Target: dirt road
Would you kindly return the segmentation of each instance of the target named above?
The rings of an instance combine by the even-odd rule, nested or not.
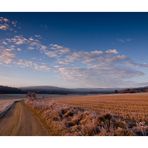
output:
[[[16,102],[13,107],[0,119],[0,135],[3,136],[45,136],[49,135],[48,131],[46,127],[34,113],[30,110],[26,106],[23,102]]]

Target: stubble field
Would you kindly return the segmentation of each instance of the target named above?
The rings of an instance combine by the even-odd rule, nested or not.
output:
[[[69,104],[69,105],[82,107],[88,109],[95,111],[99,113],[110,113],[118,115],[125,117],[131,118],[135,118],[137,120],[148,120],[148,93],[136,93],[134,94],[120,94],[102,95],[97,95],[79,96],[74,96],[68,97],[70,96],[62,97],[60,98],[62,99],[55,100],[59,103]]]
[[[68,135],[89,136],[93,135],[106,136],[144,136],[148,135],[148,93],[141,93],[137,94],[121,94],[101,95],[97,95],[75,96],[62,96],[57,99],[51,98],[29,100],[25,102],[36,113],[49,128],[52,135]]]

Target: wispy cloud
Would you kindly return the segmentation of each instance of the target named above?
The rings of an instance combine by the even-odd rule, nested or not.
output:
[[[9,28],[9,20],[7,18],[1,17],[0,18],[0,30],[8,30]]]
[[[45,46],[42,45],[40,49],[42,52],[50,58],[59,57],[64,55],[70,52],[70,49],[60,45],[56,44],[50,44],[49,47]]]
[[[0,30],[4,30],[3,31],[9,30],[13,31],[13,30],[16,26],[17,22],[16,21],[12,21],[7,18],[3,17],[0,17]]]
[[[128,43],[132,41],[134,40],[130,38],[123,38],[125,39],[121,38],[118,38],[117,41],[123,44]]]
[[[137,76],[142,76],[143,74],[144,73],[135,70],[123,69],[112,67],[106,67],[102,68],[59,68],[59,71],[62,75],[64,79],[68,80],[72,83],[83,84],[83,87],[97,87],[101,86],[102,87],[114,87],[118,86],[119,87],[124,87],[128,85],[129,86],[133,86],[133,82],[131,82],[129,78],[131,78]]]
[[[3,49],[2,51],[1,49],[0,56],[0,61],[5,64],[9,64],[12,63],[12,62],[15,57],[15,55],[11,49]]]
[[[118,54],[118,51],[115,49],[110,49],[105,51],[107,52],[105,53],[110,54]]]
[[[62,65],[64,67],[59,67],[59,72],[63,77],[63,78],[75,83],[75,82],[79,83],[80,81],[84,86],[85,87],[95,87],[99,86],[106,87],[112,87],[119,86],[117,87],[129,86],[133,84],[134,83],[131,83],[130,79],[134,77],[143,76],[144,74],[143,72],[139,71],[134,68],[131,67],[126,64],[126,62],[129,62],[129,58],[127,56],[123,55],[117,55],[115,54],[111,55],[108,53],[101,51],[104,52],[100,55],[99,56],[92,54],[93,52],[88,53],[90,54],[82,53],[82,51],[80,56],[73,60],[72,59],[73,65],[77,64],[75,65],[79,64],[79,66],[68,66]],[[79,62],[78,64],[77,62],[78,60]]]
[[[29,58],[27,57],[24,59],[17,57],[18,53],[20,53],[24,51],[25,49],[29,54],[30,50],[37,50],[39,53],[39,51],[44,49],[44,45],[41,44],[39,40],[31,38],[25,38],[25,37],[21,35],[22,36],[15,36],[11,38],[7,38],[1,41],[0,46],[0,59],[1,63],[6,64],[14,64],[20,67],[25,68],[29,68],[33,70],[40,71],[49,71],[50,69],[50,67],[45,63],[41,63],[38,61],[34,61],[31,59],[36,57]],[[24,49],[23,47],[25,44],[26,48]]]
[[[33,60],[28,60],[20,59],[18,60],[14,63],[23,68],[31,68],[32,70],[41,71],[49,71],[51,69],[47,64],[43,63],[38,63],[31,61]]]
[[[143,76],[145,74],[141,71],[137,70],[137,67],[143,67],[148,68],[147,63],[143,64],[137,63],[131,59],[126,55],[121,54],[118,49],[94,50],[87,51],[85,50],[74,50],[65,46],[57,44],[44,44],[39,38],[27,37],[21,36],[16,36],[2,40],[0,44],[0,51],[1,49],[0,58],[1,62],[8,64],[14,64],[22,68],[29,68],[33,70],[44,72],[49,72],[53,71],[57,73],[61,78],[74,84],[75,83],[79,84],[82,87],[113,87],[118,86],[122,87],[127,86],[132,86],[134,82],[131,81],[132,78],[137,77]],[[24,58],[20,58],[18,55],[25,51],[29,55],[33,51],[37,52],[35,53],[45,62],[42,62],[37,58],[32,55],[32,57],[29,56]],[[42,59],[46,59],[45,61]],[[31,59],[34,58],[34,60]]]

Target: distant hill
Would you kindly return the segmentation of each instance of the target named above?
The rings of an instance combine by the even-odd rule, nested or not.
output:
[[[0,94],[15,94],[22,93],[24,92],[20,89],[12,87],[4,86],[0,86]]]
[[[100,94],[117,93],[133,93],[148,92],[148,87],[131,88],[122,89],[110,88],[72,88],[64,88],[52,86],[39,86],[23,87],[17,88],[5,86],[0,86],[0,94],[25,94],[29,92],[35,92],[41,94]]]
[[[101,92],[99,93],[104,92],[102,93],[107,92],[105,93],[109,92],[107,93],[112,92],[116,89],[114,88],[74,88],[76,89],[72,89],[79,92]]]
[[[144,87],[134,88],[130,88],[124,89],[118,91],[118,90],[115,92],[120,93],[135,93],[148,92],[148,86]]]
[[[18,93],[22,94],[30,92],[34,92],[42,94],[93,94],[106,93],[110,93],[114,92],[114,89],[110,89],[98,88],[73,88],[75,89],[64,88],[52,86],[37,86],[23,87],[17,88],[5,86],[0,86],[0,94],[20,94]]]
[[[22,89],[24,91],[33,91],[39,93],[55,94],[90,94],[105,93],[109,93],[114,92],[114,89],[110,89],[98,88],[72,88],[74,89],[65,88],[50,86],[32,86],[30,87],[23,87],[19,89]]]
[[[46,90],[44,91],[53,90],[66,90],[68,89],[54,86],[29,86],[27,87],[22,87],[19,89],[26,90],[42,90],[40,91]]]
[[[64,94],[71,93],[71,90],[69,89],[57,87],[51,86],[32,86],[30,87],[21,87],[20,89],[26,92],[34,92],[44,94],[48,93],[46,94]]]

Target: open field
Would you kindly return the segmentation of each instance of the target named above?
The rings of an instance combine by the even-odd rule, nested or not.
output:
[[[102,136],[107,135],[129,136],[138,135],[144,136],[148,135],[148,93],[142,93],[140,94],[128,94],[108,95],[104,95],[72,96],[62,96],[58,99],[52,99],[54,98],[31,100],[25,102],[34,111],[51,130],[51,135],[89,135],[87,136],[94,135],[98,135]]]
[[[123,116],[125,117],[134,118],[137,120],[148,120],[148,93],[136,93],[134,94],[120,94],[102,95],[97,95],[79,96],[69,96],[59,98],[61,99],[55,100],[59,103],[69,104],[69,105],[82,107],[88,109],[90,109],[99,113],[110,113]]]

